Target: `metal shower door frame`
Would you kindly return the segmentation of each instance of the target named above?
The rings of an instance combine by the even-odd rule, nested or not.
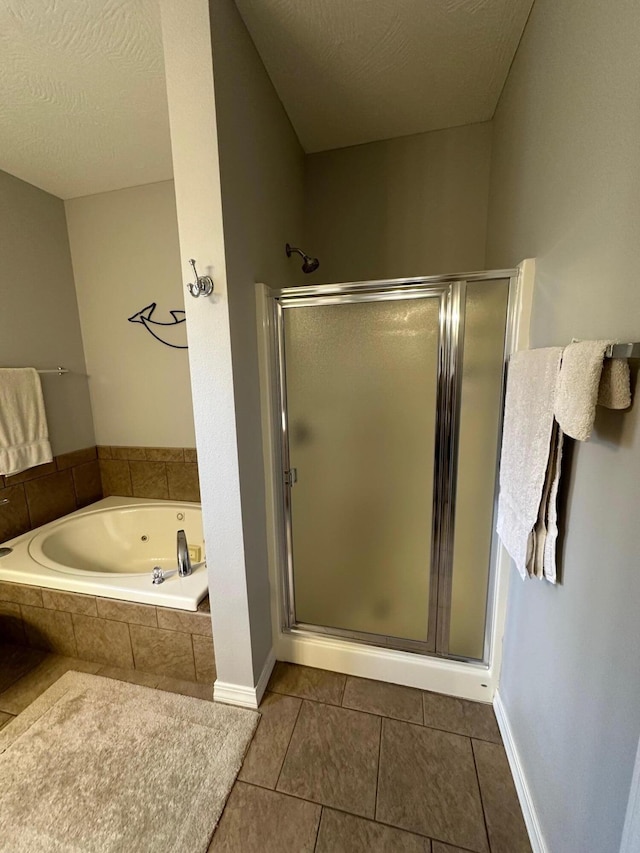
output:
[[[282,599],[282,631],[300,635],[326,635],[371,645],[424,654],[447,657],[452,580],[455,503],[466,289],[467,281],[510,279],[505,359],[510,350],[509,331],[513,312],[515,271],[507,270],[457,275],[285,288],[271,291],[272,316],[275,339],[275,374],[278,402],[277,416],[282,469],[281,494],[284,523],[284,552],[287,564],[281,567],[280,592]],[[418,298],[439,298],[439,315],[435,442],[429,598],[425,610],[428,626],[427,640],[423,642],[299,622],[296,618],[294,588],[293,533],[289,452],[284,322],[284,311],[291,308],[379,301],[399,301]],[[484,661],[488,656],[490,612],[487,607]],[[476,659],[456,658],[477,663]]]

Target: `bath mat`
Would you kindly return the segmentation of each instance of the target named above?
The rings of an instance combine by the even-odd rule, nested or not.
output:
[[[68,672],[0,732],[0,850],[7,853],[123,853],[150,853],[205,853],[259,719],[258,713],[77,672]]]

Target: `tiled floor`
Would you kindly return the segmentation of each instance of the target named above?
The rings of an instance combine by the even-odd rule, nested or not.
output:
[[[262,718],[210,846],[210,853],[396,853],[530,853],[531,849],[493,711],[488,705],[278,662],[261,707]]]
[[[262,718],[211,843],[210,853],[423,853],[530,853],[530,846],[491,706],[278,662],[261,707]],[[16,646],[0,647],[0,728],[68,669],[77,669],[211,699],[211,686],[102,666]]]

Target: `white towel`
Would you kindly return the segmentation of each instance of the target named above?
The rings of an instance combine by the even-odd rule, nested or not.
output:
[[[48,431],[40,378],[36,370],[32,368],[0,368],[0,474],[7,475],[15,474],[37,465],[52,461],[52,452],[48,437]]]
[[[544,529],[535,530],[540,515],[541,505],[547,482],[550,460],[552,456],[553,410],[562,352],[561,347],[516,352],[510,359],[506,395],[500,473],[500,489],[497,531],[503,543],[514,560],[523,579],[533,570],[544,554]]]
[[[611,360],[603,372],[604,354],[608,346],[615,341],[576,341],[564,349],[554,408],[554,414],[564,433],[577,440],[584,441],[588,440],[593,428],[597,403],[616,409],[627,408],[631,403],[630,394],[629,367],[627,361],[618,359]]]

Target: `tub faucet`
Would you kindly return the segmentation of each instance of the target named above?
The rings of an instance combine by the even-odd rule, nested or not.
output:
[[[192,569],[187,541],[185,531],[182,529],[177,531],[177,552],[178,574],[182,577],[190,575],[192,573]]]

